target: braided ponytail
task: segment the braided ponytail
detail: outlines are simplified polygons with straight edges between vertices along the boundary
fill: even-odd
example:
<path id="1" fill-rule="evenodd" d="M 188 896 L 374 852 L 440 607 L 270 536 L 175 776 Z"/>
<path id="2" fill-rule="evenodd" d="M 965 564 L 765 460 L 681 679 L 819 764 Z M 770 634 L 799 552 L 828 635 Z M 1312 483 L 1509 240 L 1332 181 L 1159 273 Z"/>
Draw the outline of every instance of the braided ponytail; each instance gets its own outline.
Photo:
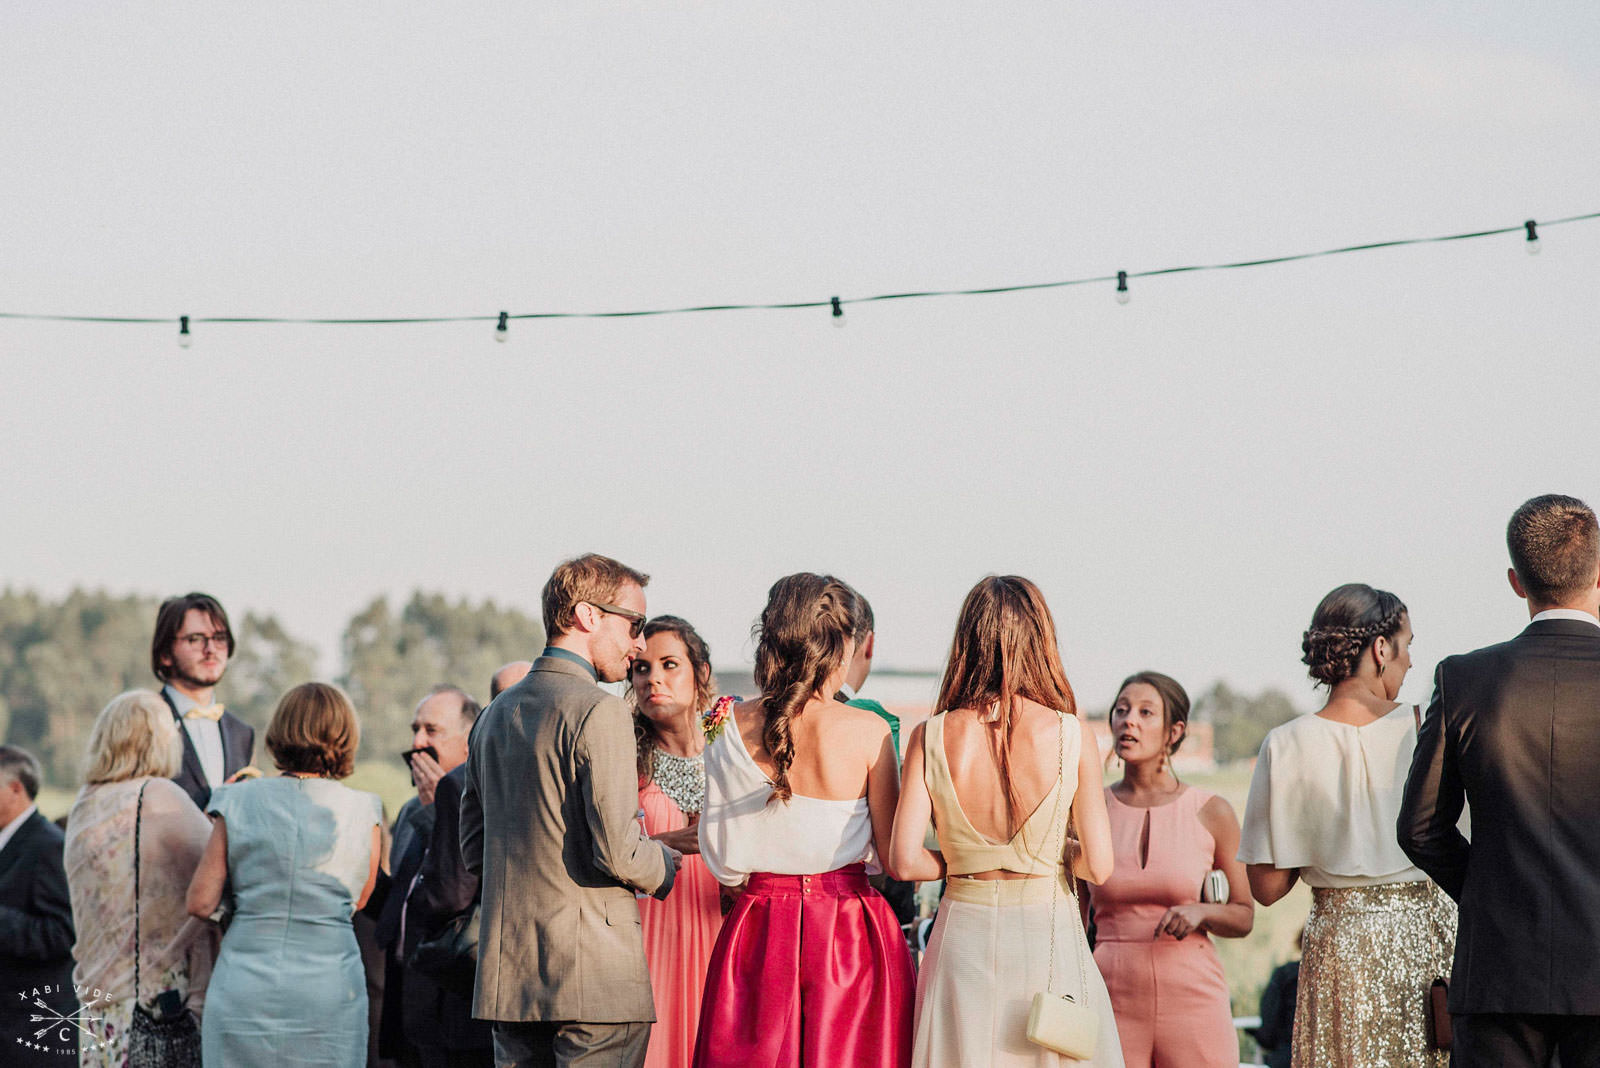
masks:
<path id="1" fill-rule="evenodd" d="M 1400 632 L 1407 608 L 1394 594 L 1358 583 L 1340 586 L 1325 596 L 1316 609 L 1311 625 L 1302 638 L 1302 661 L 1308 665 L 1311 677 L 1330 688 L 1356 673 L 1362 657 L 1379 637 L 1391 639 Z"/>
<path id="2" fill-rule="evenodd" d="M 783 577 L 769 589 L 768 601 L 754 630 L 756 641 L 754 680 L 761 689 L 764 711 L 763 745 L 774 764 L 773 798 L 786 803 L 793 795 L 786 775 L 795 755 L 791 724 L 809 700 L 820 693 L 826 681 L 837 671 L 854 631 L 857 598 L 848 586 L 831 576 L 803 573 Z"/>

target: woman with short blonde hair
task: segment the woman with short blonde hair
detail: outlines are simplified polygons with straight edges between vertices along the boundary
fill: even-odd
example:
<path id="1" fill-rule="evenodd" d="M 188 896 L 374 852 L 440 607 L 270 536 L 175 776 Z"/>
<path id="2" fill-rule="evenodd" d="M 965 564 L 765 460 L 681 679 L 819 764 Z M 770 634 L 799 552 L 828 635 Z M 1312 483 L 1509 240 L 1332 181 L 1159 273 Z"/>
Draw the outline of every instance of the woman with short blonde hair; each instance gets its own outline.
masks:
<path id="1" fill-rule="evenodd" d="M 202 855 L 209 831 L 208 821 L 171 777 L 181 768 L 182 744 L 178 726 L 167 704 L 154 692 L 135 690 L 118 695 L 100 712 L 91 731 L 84 762 L 85 782 L 69 814 L 64 858 L 76 929 L 74 981 L 84 1008 L 79 1058 L 82 1066 L 121 1066 L 127 1064 L 127 1038 L 135 997 L 149 1009 L 164 992 L 174 991 L 182 1007 L 199 1015 L 216 950 L 214 929 L 185 915 L 180 902 Z"/>
<path id="2" fill-rule="evenodd" d="M 114 697 L 94 722 L 89 739 L 84 776 L 86 784 L 102 784 L 142 777 L 172 778 L 182 769 L 182 740 L 177 730 L 166 730 L 167 726 L 174 725 L 171 711 L 159 695 L 147 690 L 131 690 Z"/>

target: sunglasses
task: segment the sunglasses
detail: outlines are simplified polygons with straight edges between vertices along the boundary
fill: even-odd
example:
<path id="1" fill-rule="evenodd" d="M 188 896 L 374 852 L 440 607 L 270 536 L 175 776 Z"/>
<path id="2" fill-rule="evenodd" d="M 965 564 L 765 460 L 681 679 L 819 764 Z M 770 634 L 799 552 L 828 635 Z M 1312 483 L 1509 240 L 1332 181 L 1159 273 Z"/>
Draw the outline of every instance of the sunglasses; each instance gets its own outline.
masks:
<path id="1" fill-rule="evenodd" d="M 647 615 L 617 605 L 595 602 L 587 602 L 604 613 L 622 617 L 630 621 L 629 637 L 637 639 L 641 635 L 647 620 Z"/>

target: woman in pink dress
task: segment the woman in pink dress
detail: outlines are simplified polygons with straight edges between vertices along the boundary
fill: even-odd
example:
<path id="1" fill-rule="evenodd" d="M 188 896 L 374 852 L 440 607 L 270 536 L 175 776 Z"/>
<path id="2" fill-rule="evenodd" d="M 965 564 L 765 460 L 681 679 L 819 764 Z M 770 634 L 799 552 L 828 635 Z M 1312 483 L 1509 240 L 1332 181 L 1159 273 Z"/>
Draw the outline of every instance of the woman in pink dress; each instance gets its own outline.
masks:
<path id="1" fill-rule="evenodd" d="M 872 711 L 834 701 L 854 651 L 857 599 L 848 586 L 826 575 L 795 574 L 774 583 L 758 625 L 754 672 L 761 698 L 720 708 L 708 721 L 706 809 L 699 825 L 701 854 L 718 881 L 743 890 L 719 934 L 707 977 L 694 1063 L 699 1068 L 905 1068 L 910 1062 L 914 977 L 907 944 L 887 902 L 867 881 L 889 841 L 898 791 L 898 763 L 887 724 Z"/>
<path id="2" fill-rule="evenodd" d="M 1235 859 L 1240 837 L 1238 819 L 1225 799 L 1177 780 L 1170 759 L 1183 740 L 1191 702 L 1182 687 L 1171 677 L 1147 670 L 1124 680 L 1110 714 L 1113 751 L 1124 763 L 1124 777 L 1105 791 L 1116 864 L 1111 878 L 1091 889 L 1091 905 L 1097 932 L 1095 956 L 1110 994 L 1127 1068 L 1235 1068 L 1240 1060 L 1227 983 L 1210 937 L 1244 937 L 1253 927 L 1253 905 L 1244 865 Z M 1226 901 L 1208 903 L 1201 900 L 1202 887 L 1213 868 L 1226 873 Z"/>
<path id="3" fill-rule="evenodd" d="M 674 886 L 667 899 L 641 898 L 638 906 L 657 1019 L 651 1031 L 645 1068 L 687 1068 L 693 1054 L 706 971 L 721 923 L 720 887 L 698 855 L 697 824 L 705 796 L 704 736 L 700 726 L 701 712 L 710 708 L 716 694 L 708 647 L 691 625 L 678 617 L 662 615 L 650 620 L 643 630 L 646 652 L 632 662 L 629 679 L 638 755 L 639 803 L 645 833 L 686 853 Z"/>

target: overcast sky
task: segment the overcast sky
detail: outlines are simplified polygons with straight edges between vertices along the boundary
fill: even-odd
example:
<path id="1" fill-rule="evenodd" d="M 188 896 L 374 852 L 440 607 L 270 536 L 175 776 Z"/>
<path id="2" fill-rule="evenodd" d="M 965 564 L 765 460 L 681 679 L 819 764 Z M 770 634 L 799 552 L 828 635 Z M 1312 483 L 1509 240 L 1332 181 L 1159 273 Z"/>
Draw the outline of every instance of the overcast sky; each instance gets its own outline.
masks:
<path id="1" fill-rule="evenodd" d="M 1503 523 L 1526 496 L 1556 490 L 1600 501 L 1594 410 L 1600 383 L 1600 221 L 1548 228 L 1535 258 L 1517 235 L 1134 283 L 1125 307 L 1109 286 L 851 306 L 839 331 L 825 309 L 512 324 L 510 343 L 494 344 L 491 324 L 361 327 L 199 325 L 187 351 L 173 328 L 1 321 L 0 582 L 59 594 L 77 583 L 156 595 L 204 588 L 236 611 L 269 610 L 319 645 L 332 675 L 342 623 L 374 594 L 424 588 L 536 609 L 539 586 L 558 559 L 593 548 L 651 572 L 649 604 L 700 624 L 721 664 L 749 661 L 748 628 L 772 579 L 793 570 L 833 570 L 874 601 L 883 665 L 938 667 L 964 591 L 989 571 L 1036 579 L 1055 610 L 1070 677 L 1095 705 L 1131 670 L 1166 669 L 1198 692 L 1220 677 L 1246 689 L 1278 684 L 1309 706 L 1298 641 L 1321 594 L 1352 579 L 1395 590 L 1413 609 L 1417 667 L 1403 695 L 1425 701 L 1434 659 L 1511 635 L 1526 617 L 1504 581 Z M 0 6 L 0 311 L 141 316 L 402 316 L 610 310 L 1028 283 L 1449 233 L 1600 210 L 1600 5 L 1572 3 L 868 4 L 119 4 L 63 1 Z"/>

